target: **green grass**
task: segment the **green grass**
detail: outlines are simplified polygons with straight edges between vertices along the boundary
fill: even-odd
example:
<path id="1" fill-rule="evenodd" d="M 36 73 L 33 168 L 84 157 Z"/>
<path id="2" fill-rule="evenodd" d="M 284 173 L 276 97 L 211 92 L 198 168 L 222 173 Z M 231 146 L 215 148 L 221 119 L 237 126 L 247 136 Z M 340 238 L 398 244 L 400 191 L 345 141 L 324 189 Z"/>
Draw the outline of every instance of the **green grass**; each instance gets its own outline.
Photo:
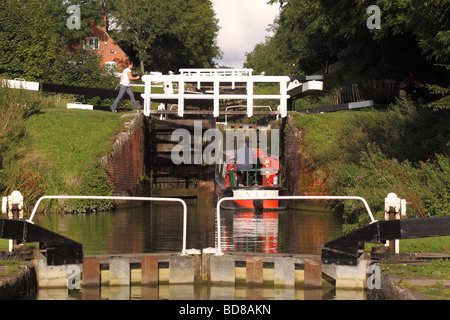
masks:
<path id="1" fill-rule="evenodd" d="M 302 151 L 308 153 L 304 159 L 314 161 L 314 167 L 326 166 L 331 161 L 342 158 L 343 154 L 340 143 L 344 129 L 350 124 L 348 120 L 354 118 L 358 115 L 352 111 L 341 111 L 336 113 L 318 114 L 311 115 L 295 114 L 293 119 L 294 125 L 299 129 L 304 131 L 305 133 L 304 145 Z M 308 147 L 313 147 L 313 150 L 309 150 Z M 313 154 L 308 154 L 313 151 Z"/>
<path id="2" fill-rule="evenodd" d="M 0 239 L 0 251 L 8 251 L 9 249 L 9 240 L 7 239 Z"/>
<path id="3" fill-rule="evenodd" d="M 395 275 L 403 277 L 403 279 L 399 284 L 399 286 L 412 291 L 419 292 L 426 295 L 430 295 L 428 299 L 442 299 L 446 300 L 450 299 L 450 290 L 445 287 L 444 282 L 450 280 L 450 261 L 441 259 L 431 261 L 427 264 L 421 265 L 395 264 L 388 264 L 383 267 L 384 272 L 389 275 Z M 429 280 L 419 285 L 412 279 L 427 279 Z"/>
<path id="4" fill-rule="evenodd" d="M 21 265 L 25 264 L 24 263 L 20 261 L 14 260 L 0 260 L 0 266 L 6 266 L 8 267 L 6 270 L 0 271 L 0 277 L 3 276 L 7 276 L 17 271 Z"/>
<path id="5" fill-rule="evenodd" d="M 107 112 L 95 111 L 58 109 L 44 109 L 38 114 L 31 117 L 27 123 L 28 143 L 30 146 L 29 153 L 37 155 L 45 161 L 49 166 L 49 170 L 46 174 L 50 176 L 63 178 L 64 182 L 70 184 L 70 180 L 77 180 L 84 169 L 105 154 L 111 149 L 112 143 L 111 139 L 114 133 L 118 131 L 122 123 L 126 121 L 118 115 Z"/>
<path id="6" fill-rule="evenodd" d="M 45 195 L 79 193 L 81 189 L 87 187 L 85 181 L 98 178 L 94 185 L 98 187 L 104 184 L 99 170 L 100 158 L 112 150 L 113 137 L 120 131 L 125 129 L 122 124 L 130 119 L 110 112 L 81 110 L 70 110 L 65 107 L 70 98 L 62 95 L 47 95 L 40 92 L 31 93 L 20 90 L 0 88 L 0 146 L 0 195 L 5 196 L 10 194 L 14 190 L 20 190 L 25 198 L 25 207 L 28 212 L 40 196 Z M 23 107 L 26 103 L 28 110 Z"/>
<path id="7" fill-rule="evenodd" d="M 400 247 L 401 251 L 411 253 L 429 252 L 444 253 L 450 254 L 450 236 L 445 236 L 443 237 L 432 237 L 428 238 L 408 239 L 404 239 L 400 241 Z"/>
<path id="8" fill-rule="evenodd" d="M 434 260 L 429 263 L 430 264 L 417 266 L 412 265 L 394 264 L 390 264 L 387 268 L 388 274 L 393 274 L 405 276 L 409 276 L 429 278 L 444 279 L 450 279 L 450 261 L 441 259 L 437 260 Z"/>

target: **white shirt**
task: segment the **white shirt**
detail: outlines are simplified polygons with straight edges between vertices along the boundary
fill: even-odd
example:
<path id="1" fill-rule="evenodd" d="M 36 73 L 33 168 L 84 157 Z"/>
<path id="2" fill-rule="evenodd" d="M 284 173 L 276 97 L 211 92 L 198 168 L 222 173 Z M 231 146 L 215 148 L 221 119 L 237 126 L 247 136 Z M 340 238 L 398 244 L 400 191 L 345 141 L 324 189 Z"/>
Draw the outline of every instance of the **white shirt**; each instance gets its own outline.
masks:
<path id="1" fill-rule="evenodd" d="M 123 72 L 121 77 L 121 81 L 120 84 L 126 86 L 126 87 L 130 86 L 130 81 L 128 73 L 131 73 L 131 69 L 130 68 L 126 68 Z"/>

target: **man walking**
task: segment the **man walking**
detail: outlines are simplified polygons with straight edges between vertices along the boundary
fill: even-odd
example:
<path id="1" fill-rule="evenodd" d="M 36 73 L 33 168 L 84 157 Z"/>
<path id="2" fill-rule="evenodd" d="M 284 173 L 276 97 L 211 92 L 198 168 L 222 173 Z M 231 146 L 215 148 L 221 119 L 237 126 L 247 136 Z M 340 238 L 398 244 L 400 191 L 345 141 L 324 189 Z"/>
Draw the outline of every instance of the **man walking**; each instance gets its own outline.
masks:
<path id="1" fill-rule="evenodd" d="M 113 113 L 117 113 L 117 108 L 120 101 L 123 97 L 126 92 L 129 96 L 133 105 L 134 109 L 138 111 L 139 107 L 136 102 L 133 91 L 131 90 L 130 86 L 131 80 L 135 80 L 140 79 L 140 76 L 133 77 L 131 71 L 133 67 L 133 63 L 129 62 L 126 69 L 123 72 L 121 76 L 121 80 L 119 86 L 119 93 L 115 101 L 111 107 L 111 109 Z"/>

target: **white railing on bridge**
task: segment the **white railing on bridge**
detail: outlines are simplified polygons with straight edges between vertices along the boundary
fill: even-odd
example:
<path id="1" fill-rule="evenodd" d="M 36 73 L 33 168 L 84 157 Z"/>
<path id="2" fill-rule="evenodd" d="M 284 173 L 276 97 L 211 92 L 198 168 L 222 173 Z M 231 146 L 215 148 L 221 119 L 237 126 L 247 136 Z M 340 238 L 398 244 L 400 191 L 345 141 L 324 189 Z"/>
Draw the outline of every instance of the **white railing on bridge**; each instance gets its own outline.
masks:
<path id="1" fill-rule="evenodd" d="M 183 206 L 183 243 L 182 256 L 187 255 L 186 245 L 187 233 L 187 206 L 184 200 L 177 198 L 171 198 L 139 197 L 113 196 L 42 196 L 36 203 L 30 217 L 27 221 L 34 224 L 33 219 L 35 215 L 39 205 L 43 200 L 48 199 L 64 199 L 95 200 L 109 200 L 132 201 L 139 201 L 162 202 L 180 202 Z"/>
<path id="2" fill-rule="evenodd" d="M 260 197 L 225 197 L 220 199 L 217 203 L 216 211 L 217 239 L 217 247 L 215 250 L 215 255 L 223 255 L 222 249 L 221 238 L 221 226 L 220 209 L 222 202 L 226 201 L 241 200 L 357 200 L 362 201 L 369 215 L 371 222 L 372 223 L 376 222 L 373 215 L 367 202 L 364 198 L 356 196 L 274 196 L 272 197 L 262 196 Z"/>
<path id="3" fill-rule="evenodd" d="M 253 69 L 229 69 L 231 68 L 215 69 L 187 68 L 183 68 L 185 69 L 180 69 L 180 73 L 181 75 L 190 76 L 198 76 L 196 75 L 205 76 L 252 76 L 253 72 Z"/>
<path id="4" fill-rule="evenodd" d="M 184 76 L 220 76 L 224 77 L 237 76 L 253 76 L 253 69 L 233 69 L 229 68 L 215 69 L 206 69 L 192 68 L 188 69 L 180 69 L 180 74 Z M 197 89 L 200 90 L 201 88 L 201 82 L 197 82 Z M 232 81 L 232 88 L 234 91 L 236 83 Z"/>
<path id="5" fill-rule="evenodd" d="M 290 78 L 286 76 L 253 76 L 230 74 L 232 75 L 219 74 L 215 74 L 211 71 L 203 74 L 198 74 L 160 75 L 144 75 L 142 78 L 145 84 L 145 92 L 142 96 L 144 99 L 144 114 L 149 117 L 151 113 L 151 103 L 152 99 L 165 100 L 177 100 L 178 110 L 178 116 L 183 118 L 185 107 L 185 100 L 213 100 L 213 116 L 217 118 L 220 114 L 219 104 L 221 100 L 247 100 L 247 117 L 253 117 L 253 104 L 255 99 L 268 100 L 280 100 L 279 111 L 281 117 L 287 117 L 287 101 L 290 97 L 287 93 L 287 86 Z M 246 89 L 246 93 L 238 94 L 226 94 L 220 93 L 220 85 L 228 82 L 245 84 Z M 187 92 L 185 88 L 186 83 L 206 83 L 214 85 L 212 91 L 204 94 L 192 94 Z M 256 83 L 276 83 L 280 86 L 279 94 L 255 94 L 254 87 Z M 157 83 L 171 83 L 176 83 L 179 92 L 168 94 L 160 94 L 152 92 L 152 86 Z"/>

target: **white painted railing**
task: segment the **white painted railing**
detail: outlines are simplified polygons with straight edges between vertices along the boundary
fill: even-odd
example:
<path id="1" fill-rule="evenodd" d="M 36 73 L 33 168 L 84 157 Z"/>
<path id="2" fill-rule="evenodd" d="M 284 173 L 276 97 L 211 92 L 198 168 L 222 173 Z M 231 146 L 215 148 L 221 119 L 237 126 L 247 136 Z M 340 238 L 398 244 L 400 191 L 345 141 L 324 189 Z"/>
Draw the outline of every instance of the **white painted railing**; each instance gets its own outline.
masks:
<path id="1" fill-rule="evenodd" d="M 142 96 L 144 100 L 144 114 L 149 117 L 151 113 L 151 99 L 168 100 L 178 100 L 178 116 L 183 118 L 184 112 L 185 100 L 213 100 L 213 111 L 214 117 L 220 116 L 219 104 L 220 100 L 229 100 L 231 99 L 247 101 L 247 113 L 248 117 L 253 117 L 253 103 L 255 99 L 267 100 L 271 99 L 276 100 L 280 100 L 280 114 L 283 118 L 287 116 L 287 101 L 290 97 L 287 93 L 287 85 L 290 80 L 288 76 L 251 76 L 233 75 L 227 76 L 210 74 L 198 75 L 181 75 L 144 75 L 142 78 L 145 84 L 145 92 Z M 185 84 L 192 82 L 213 84 L 212 93 L 207 93 L 200 95 L 190 94 L 185 91 Z M 262 94 L 255 94 L 253 86 L 257 83 L 278 83 L 280 87 L 279 94 L 264 95 Z M 240 94 L 220 94 L 220 84 L 228 82 L 237 83 L 243 83 L 246 87 L 246 93 Z M 178 92 L 171 94 L 162 94 L 152 93 L 152 86 L 156 83 L 166 83 L 168 82 L 176 83 L 178 87 Z"/>
<path id="2" fill-rule="evenodd" d="M 1 85 L 13 89 L 22 89 L 34 91 L 39 91 L 40 83 L 38 82 L 34 82 L 26 81 L 25 79 L 21 78 L 16 78 L 13 80 L 4 79 L 1 81 Z"/>
<path id="3" fill-rule="evenodd" d="M 249 69 L 245 68 L 243 69 L 221 68 L 214 69 L 194 68 L 185 68 L 179 70 L 181 75 L 191 76 L 195 75 L 210 76 L 214 75 L 221 76 L 252 76 L 253 72 L 253 69 Z"/>
<path id="4" fill-rule="evenodd" d="M 220 209 L 222 202 L 226 201 L 241 200 L 357 200 L 362 201 L 368 213 L 371 220 L 371 223 L 376 222 L 371 211 L 369 206 L 367 202 L 364 198 L 356 196 L 282 196 L 266 197 L 261 197 L 225 197 L 220 199 L 217 203 L 216 213 L 217 225 L 217 242 L 216 255 L 223 255 L 221 244 L 221 236 Z"/>
<path id="5" fill-rule="evenodd" d="M 252 76 L 253 73 L 253 69 L 236 69 L 226 68 L 210 69 L 192 68 L 187 69 L 180 69 L 180 74 L 184 76 L 219 76 L 223 77 L 238 76 Z M 200 90 L 201 88 L 201 82 L 197 81 L 197 89 Z M 232 88 L 234 91 L 236 83 L 232 80 Z"/>
<path id="6" fill-rule="evenodd" d="M 101 196 L 42 196 L 36 203 L 30 217 L 27 221 L 33 224 L 33 219 L 35 215 L 39 205 L 43 200 L 48 199 L 69 199 L 92 200 L 109 200 L 132 201 L 139 201 L 162 202 L 180 202 L 183 206 L 183 244 L 182 255 L 186 255 L 187 222 L 187 206 L 184 200 L 177 198 L 165 198 L 143 197 L 139 197 Z"/>

